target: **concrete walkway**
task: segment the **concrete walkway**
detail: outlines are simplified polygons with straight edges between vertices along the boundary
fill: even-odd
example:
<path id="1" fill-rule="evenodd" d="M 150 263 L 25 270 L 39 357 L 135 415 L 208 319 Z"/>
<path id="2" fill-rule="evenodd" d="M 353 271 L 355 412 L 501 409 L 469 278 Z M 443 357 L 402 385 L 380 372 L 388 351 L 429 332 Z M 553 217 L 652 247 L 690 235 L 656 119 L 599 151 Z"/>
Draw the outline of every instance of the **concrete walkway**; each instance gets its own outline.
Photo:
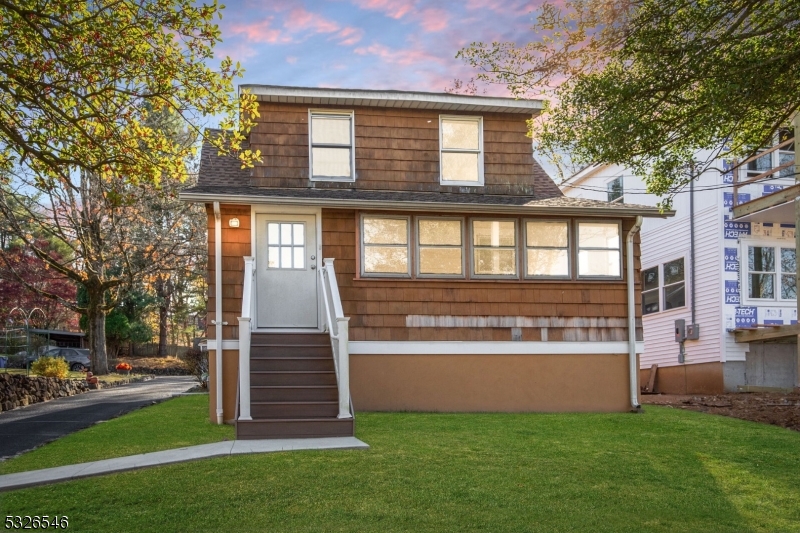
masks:
<path id="1" fill-rule="evenodd" d="M 0 476 L 0 492 L 100 475 L 202 459 L 245 454 L 303 450 L 369 449 L 367 444 L 354 437 L 329 437 L 325 438 L 251 440 L 227 441 L 123 457 L 52 468 L 9 474 Z"/>

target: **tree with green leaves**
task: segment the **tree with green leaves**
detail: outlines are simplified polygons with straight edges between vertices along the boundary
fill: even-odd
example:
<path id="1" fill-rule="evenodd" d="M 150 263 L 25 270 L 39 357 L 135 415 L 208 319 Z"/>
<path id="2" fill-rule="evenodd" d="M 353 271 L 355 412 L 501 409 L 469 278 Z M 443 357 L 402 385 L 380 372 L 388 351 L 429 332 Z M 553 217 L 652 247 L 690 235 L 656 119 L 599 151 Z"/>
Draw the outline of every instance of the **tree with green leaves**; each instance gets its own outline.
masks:
<path id="1" fill-rule="evenodd" d="M 567 0 L 563 8 L 545 4 L 533 28 L 537 39 L 523 47 L 510 43 L 474 43 L 457 54 L 479 70 L 478 80 L 506 85 L 516 96 L 550 95 L 554 102 L 531 128 L 534 139 L 545 153 L 567 153 L 576 164 L 623 164 L 645 178 L 649 192 L 664 196 L 662 203 L 668 206 L 672 195 L 689 181 L 688 166 L 695 165 L 695 176 L 712 166 L 721 153 L 745 158 L 769 143 L 780 128 L 787 126 L 800 107 L 800 1 L 790 0 Z M 697 154 L 706 149 L 710 155 L 706 160 L 696 161 Z"/>

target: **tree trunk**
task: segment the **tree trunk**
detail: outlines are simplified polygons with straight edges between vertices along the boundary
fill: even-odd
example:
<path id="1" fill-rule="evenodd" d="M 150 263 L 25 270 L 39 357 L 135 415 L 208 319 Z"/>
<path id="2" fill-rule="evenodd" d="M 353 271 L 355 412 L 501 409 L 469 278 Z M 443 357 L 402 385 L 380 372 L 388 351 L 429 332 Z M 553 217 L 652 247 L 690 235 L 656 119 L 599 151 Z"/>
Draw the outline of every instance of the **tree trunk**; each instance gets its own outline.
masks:
<path id="1" fill-rule="evenodd" d="M 160 300 L 160 304 L 158 309 L 159 321 L 159 338 L 157 355 L 161 357 L 167 356 L 167 349 L 168 315 L 171 304 L 172 292 L 172 283 L 170 279 L 165 280 L 159 277 L 155 285 L 156 293 Z"/>
<path id="2" fill-rule="evenodd" d="M 109 373 L 106 346 L 105 324 L 106 314 L 102 308 L 104 292 L 105 291 L 87 287 L 89 300 L 87 308 L 87 316 L 89 327 L 89 343 L 92 372 L 96 375 L 105 375 Z"/>

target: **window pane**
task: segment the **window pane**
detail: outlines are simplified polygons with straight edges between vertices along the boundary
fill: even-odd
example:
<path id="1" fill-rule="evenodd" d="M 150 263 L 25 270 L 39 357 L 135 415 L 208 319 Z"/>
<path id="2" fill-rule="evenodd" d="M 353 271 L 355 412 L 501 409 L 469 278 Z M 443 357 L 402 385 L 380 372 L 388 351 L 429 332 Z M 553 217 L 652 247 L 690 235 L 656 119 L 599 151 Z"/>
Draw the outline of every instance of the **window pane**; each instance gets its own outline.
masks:
<path id="1" fill-rule="evenodd" d="M 659 310 L 659 290 L 653 290 L 651 291 L 647 291 L 642 293 L 642 304 L 643 314 L 648 314 L 660 311 Z"/>
<path id="2" fill-rule="evenodd" d="M 795 159 L 794 153 L 790 152 L 779 152 L 779 165 L 782 165 L 791 161 Z M 794 167 L 790 165 L 779 172 L 779 177 L 784 178 L 794 178 Z"/>
<path id="3" fill-rule="evenodd" d="M 527 245 L 531 247 L 559 247 L 566 248 L 568 245 L 568 226 L 566 222 L 546 222 L 528 221 L 526 224 L 526 237 Z"/>
<path id="4" fill-rule="evenodd" d="M 684 263 L 683 259 L 679 259 L 664 264 L 664 284 L 667 285 L 681 281 L 684 281 Z"/>
<path id="5" fill-rule="evenodd" d="M 748 173 L 753 174 L 759 174 L 764 172 L 772 168 L 772 154 L 768 154 L 748 163 L 747 166 Z"/>
<path id="6" fill-rule="evenodd" d="M 619 251 L 613 250 L 581 250 L 579 253 L 579 276 L 599 276 L 620 277 L 620 255 Z"/>
<path id="7" fill-rule="evenodd" d="M 408 272 L 408 253 L 406 247 L 369 246 L 365 246 L 364 253 L 364 271 L 368 273 L 402 273 L 404 274 Z"/>
<path id="8" fill-rule="evenodd" d="M 419 220 L 419 237 L 421 245 L 451 245 L 460 246 L 462 233 L 461 226 L 461 221 L 455 220 Z"/>
<path id="9" fill-rule="evenodd" d="M 318 177 L 351 177 L 351 161 L 349 148 L 342 148 L 312 147 L 313 176 Z"/>
<path id="10" fill-rule="evenodd" d="M 478 164 L 479 153 L 458 153 L 444 152 L 441 154 L 442 160 L 442 181 L 454 181 L 479 182 Z"/>
<path id="11" fill-rule="evenodd" d="M 442 119 L 442 147 L 446 149 L 464 149 L 479 150 L 479 123 L 476 121 L 466 121 Z"/>
<path id="12" fill-rule="evenodd" d="M 292 224 L 280 224 L 280 235 L 281 241 L 280 241 L 282 245 L 292 245 Z"/>
<path id="13" fill-rule="evenodd" d="M 293 250 L 293 268 L 305 268 L 304 264 L 304 260 L 305 252 L 304 247 L 294 247 Z"/>
<path id="14" fill-rule="evenodd" d="M 796 273 L 796 256 L 795 249 L 791 248 L 781 248 L 781 268 L 782 272 L 787 274 L 792 272 L 792 274 Z"/>
<path id="15" fill-rule="evenodd" d="M 270 246 L 268 249 L 268 268 L 279 268 L 280 266 L 279 252 L 280 248 L 276 246 Z"/>
<path id="16" fill-rule="evenodd" d="M 304 224 L 293 224 L 293 245 L 304 245 Z"/>
<path id="17" fill-rule="evenodd" d="M 749 274 L 749 298 L 765 298 L 774 299 L 774 274 Z"/>
<path id="18" fill-rule="evenodd" d="M 789 275 L 782 275 L 781 286 L 781 298 L 786 299 L 793 300 L 797 298 L 796 283 L 796 278 L 794 274 Z"/>
<path id="19" fill-rule="evenodd" d="M 593 247 L 602 248 L 619 249 L 619 225 L 616 223 L 593 223 L 579 223 L 579 247 Z"/>
<path id="20" fill-rule="evenodd" d="M 365 244 L 408 244 L 408 219 L 397 219 L 364 217 L 363 222 L 363 235 L 362 239 Z"/>
<path id="21" fill-rule="evenodd" d="M 680 283 L 664 287 L 664 309 L 666 310 L 685 306 L 685 283 Z"/>
<path id="22" fill-rule="evenodd" d="M 419 249 L 420 257 L 420 274 L 441 274 L 458 275 L 462 274 L 462 248 L 434 248 L 422 247 Z"/>
<path id="23" fill-rule="evenodd" d="M 774 249 L 770 247 L 754 247 L 750 246 L 748 249 L 748 262 L 750 271 L 765 272 L 774 272 L 775 267 L 774 256 Z"/>
<path id="24" fill-rule="evenodd" d="M 281 256 L 280 263 L 280 268 L 292 268 L 292 248 L 287 246 L 288 247 L 280 247 Z"/>
<path id="25" fill-rule="evenodd" d="M 658 288 L 659 284 L 658 273 L 658 267 L 653 267 L 642 272 L 643 282 L 643 290 L 649 290 L 653 289 Z"/>
<path id="26" fill-rule="evenodd" d="M 607 184 L 607 198 L 610 203 L 622 197 L 623 195 L 623 184 L 622 177 L 619 177 Z"/>
<path id="27" fill-rule="evenodd" d="M 482 275 L 516 275 L 516 251 L 512 249 L 492 249 L 482 248 L 480 249 L 475 249 L 475 274 Z"/>
<path id="28" fill-rule="evenodd" d="M 491 246 L 495 247 L 502 246 L 515 246 L 515 221 L 473 221 L 473 243 L 477 246 Z"/>
<path id="29" fill-rule="evenodd" d="M 351 131 L 350 122 L 350 117 L 321 116 L 312 116 L 312 123 L 311 127 L 312 133 L 312 144 L 339 144 L 350 145 L 350 135 Z"/>
<path id="30" fill-rule="evenodd" d="M 280 224 L 276 223 L 268 223 L 268 244 L 275 245 L 279 244 L 279 228 Z"/>
<path id="31" fill-rule="evenodd" d="M 527 275 L 532 276 L 569 276 L 568 255 L 567 250 L 551 249 L 527 249 Z"/>

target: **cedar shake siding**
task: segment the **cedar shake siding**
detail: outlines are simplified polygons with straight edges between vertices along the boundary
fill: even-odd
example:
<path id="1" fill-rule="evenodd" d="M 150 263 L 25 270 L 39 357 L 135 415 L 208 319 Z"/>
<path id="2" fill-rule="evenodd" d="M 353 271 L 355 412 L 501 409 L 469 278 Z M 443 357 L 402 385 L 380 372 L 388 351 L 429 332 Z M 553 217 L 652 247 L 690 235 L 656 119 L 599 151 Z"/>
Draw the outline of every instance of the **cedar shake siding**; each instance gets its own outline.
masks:
<path id="1" fill-rule="evenodd" d="M 358 213 L 351 210 L 322 209 L 323 257 L 335 259 L 335 268 L 345 315 L 350 317 L 350 341 L 512 341 L 512 327 L 520 327 L 523 341 L 627 341 L 627 290 L 625 278 L 617 280 L 588 281 L 556 280 L 478 280 L 359 278 L 357 265 L 359 249 L 357 238 Z M 635 287 L 639 289 L 638 239 L 635 244 Z M 641 341 L 641 307 L 637 299 L 637 336 Z M 623 238 L 633 225 L 633 219 L 627 218 L 622 223 Z M 622 264 L 626 262 L 624 246 Z"/>
<path id="2" fill-rule="evenodd" d="M 263 163 L 257 164 L 251 171 L 250 186 L 281 188 L 325 188 L 441 192 L 453 192 L 467 194 L 495 194 L 546 197 L 562 196 L 561 192 L 533 159 L 531 139 L 527 135 L 527 120 L 531 115 L 490 113 L 441 113 L 437 111 L 354 107 L 315 106 L 314 109 L 330 109 L 354 111 L 355 146 L 355 182 L 309 181 L 309 105 L 261 103 L 259 110 L 261 116 L 250 134 L 250 148 L 261 150 Z M 439 182 L 439 114 L 472 116 L 481 115 L 483 119 L 485 185 L 481 187 L 442 186 Z"/>

